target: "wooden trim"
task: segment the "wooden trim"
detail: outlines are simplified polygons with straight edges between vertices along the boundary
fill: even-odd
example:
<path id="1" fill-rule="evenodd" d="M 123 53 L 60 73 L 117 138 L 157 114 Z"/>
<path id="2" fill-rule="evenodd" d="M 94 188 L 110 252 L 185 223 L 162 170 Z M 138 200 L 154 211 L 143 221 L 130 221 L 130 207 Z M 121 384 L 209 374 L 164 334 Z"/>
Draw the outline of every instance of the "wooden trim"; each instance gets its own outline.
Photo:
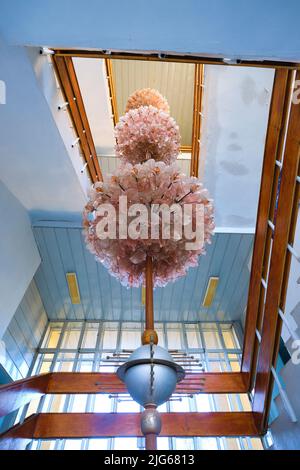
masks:
<path id="1" fill-rule="evenodd" d="M 4 385 L 0 385 L 0 417 L 5 416 L 12 412 L 17 410 L 21 407 L 29 403 L 30 401 L 40 397 L 46 392 L 47 387 L 49 378 L 49 374 L 44 374 L 42 375 L 36 376 L 24 379 Z"/>
<path id="2" fill-rule="evenodd" d="M 123 393 L 127 391 L 123 382 L 113 373 L 83 373 L 61 372 L 59 373 L 51 373 L 47 389 L 47 393 L 52 394 L 84 393 L 84 394 L 107 393 Z M 213 373 L 187 374 L 184 380 L 177 385 L 176 393 L 247 393 L 246 380 L 245 381 L 246 374 L 230 372 L 226 373 Z"/>
<path id="3" fill-rule="evenodd" d="M 204 73 L 204 68 L 203 64 L 195 64 L 194 87 L 194 95 L 193 116 L 192 139 L 192 148 L 190 168 L 190 175 L 193 176 L 198 177 L 199 164 L 200 140 L 201 132 L 202 116 L 201 116 L 203 93 L 203 87 L 200 85 L 203 85 Z"/>
<path id="4" fill-rule="evenodd" d="M 111 51 L 107 52 L 102 50 L 72 49 L 54 49 L 55 55 L 64 57 L 69 56 L 74 57 L 97 58 L 106 58 L 122 60 L 122 59 L 129 60 L 159 61 L 164 62 L 175 62 L 201 64 L 208 64 L 235 67 L 239 67 L 243 66 L 248 67 L 263 68 L 286 69 L 300 69 L 300 64 L 296 62 L 261 60 L 252 60 L 240 59 L 235 62 L 237 63 L 225 61 L 221 58 L 202 56 L 188 55 L 172 53 L 168 53 L 163 56 L 158 52 L 154 53 L 132 53 L 124 51 Z"/>
<path id="5" fill-rule="evenodd" d="M 264 432 L 267 428 L 267 424 L 273 386 L 273 378 L 271 372 L 271 366 L 276 366 L 281 328 L 281 320 L 278 314 L 278 310 L 284 300 L 287 286 L 289 266 L 289 257 L 287 257 L 287 246 L 291 236 L 291 229 L 295 227 L 293 209 L 295 208 L 294 199 L 296 187 L 296 177 L 298 173 L 300 148 L 300 105 L 291 103 L 289 122 L 281 174 L 281 179 L 272 248 L 262 329 L 262 338 L 258 355 L 256 382 L 254 391 L 253 408 L 256 418 L 256 423 L 260 432 Z M 300 73 L 298 72 L 295 79 L 300 80 Z"/>
<path id="6" fill-rule="evenodd" d="M 59 82 L 65 98 L 68 103 L 68 110 L 77 134 L 80 140 L 79 143 L 93 183 L 103 180 L 101 172 L 97 155 L 87 117 L 82 97 L 76 75 L 72 59 L 71 57 L 58 57 L 54 54 L 53 61 Z"/>
<path id="7" fill-rule="evenodd" d="M 33 437 L 37 439 L 89 438 L 126 436 L 142 437 L 140 426 L 141 413 L 43 413 L 38 415 Z M 209 412 L 199 413 L 161 413 L 162 425 L 160 437 L 185 436 L 215 437 L 222 436 L 258 436 L 253 417 L 252 412 Z"/>
<path id="8" fill-rule="evenodd" d="M 115 83 L 113 71 L 112 62 L 109 58 L 105 58 L 104 60 L 105 62 L 105 66 L 106 70 L 107 78 L 109 93 L 110 100 L 114 125 L 115 127 L 119 120 L 119 118 L 116 95 L 115 87 Z"/>
<path id="9" fill-rule="evenodd" d="M 11 450 L 24 449 L 29 442 L 34 439 L 90 438 L 123 436 L 142 437 L 140 426 L 141 413 L 41 413 L 30 416 L 22 424 L 15 426 L 8 431 L 0 435 L 0 450 Z M 161 437 L 183 436 L 200 437 L 243 436 L 257 437 L 259 435 L 255 424 L 253 413 L 249 412 L 193 412 L 189 413 L 161 413 L 162 423 Z"/>
<path id="10" fill-rule="evenodd" d="M 250 372 L 252 371 L 257 348 L 255 333 L 259 315 L 259 308 L 261 297 L 261 280 L 264 267 L 264 259 L 267 239 L 268 223 L 269 216 L 272 203 L 272 188 L 276 167 L 275 162 L 277 158 L 281 160 L 279 144 L 285 129 L 288 117 L 288 105 L 292 83 L 292 74 L 286 70 L 277 70 L 275 74 L 266 140 L 261 182 L 256 228 L 251 272 L 248 299 L 244 342 L 241 372 L 250 374 L 248 383 L 250 391 L 252 378 Z M 273 192 L 273 199 L 277 198 L 276 197 L 277 190 Z"/>
<path id="11" fill-rule="evenodd" d="M 46 394 L 85 394 L 108 393 L 124 393 L 127 391 L 123 382 L 119 379 L 115 373 L 105 373 L 55 372 L 31 377 L 15 382 L 0 387 L 0 416 L 5 416 L 14 411 L 27 404 L 32 400 Z M 191 373 L 187 374 L 183 381 L 177 384 L 176 393 L 188 394 L 199 393 L 213 393 L 217 394 L 234 393 L 247 393 L 246 374 L 231 372 L 223 373 L 200 373 L 202 374 Z"/>
<path id="12" fill-rule="evenodd" d="M 24 450 L 31 440 L 32 440 L 37 422 L 37 415 L 33 415 L 28 418 L 21 424 L 16 425 L 4 433 L 0 434 L 0 450 Z"/>
<path id="13" fill-rule="evenodd" d="M 180 148 L 180 152 L 183 153 L 192 153 L 192 146 L 190 145 L 184 145 L 186 146 L 181 146 Z"/>

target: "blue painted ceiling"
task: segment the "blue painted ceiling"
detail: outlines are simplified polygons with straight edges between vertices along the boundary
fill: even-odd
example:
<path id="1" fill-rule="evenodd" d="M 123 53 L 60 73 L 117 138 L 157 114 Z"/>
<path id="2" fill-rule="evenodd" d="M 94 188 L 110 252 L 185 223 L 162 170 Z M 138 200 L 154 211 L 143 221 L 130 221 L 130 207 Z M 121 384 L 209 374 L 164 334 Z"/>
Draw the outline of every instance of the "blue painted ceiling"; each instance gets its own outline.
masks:
<path id="1" fill-rule="evenodd" d="M 33 230 L 41 256 L 42 262 L 35 276 L 36 282 L 49 319 L 83 319 L 90 320 L 97 319 L 139 321 L 144 319 L 144 307 L 141 301 L 141 289 L 136 288 L 126 289 L 99 264 L 86 248 L 80 228 L 35 226 Z M 187 276 L 162 288 L 156 288 L 154 293 L 155 317 L 156 321 L 195 321 L 236 320 L 241 318 L 246 304 L 249 279 L 249 270 L 248 265 L 252 250 L 253 234 L 216 233 L 211 244 L 207 249 L 207 254 L 201 257 L 198 267 L 190 269 Z M 81 305 L 72 305 L 65 276 L 66 272 L 76 272 L 81 296 Z M 209 276 L 219 276 L 220 279 L 213 304 L 208 308 L 201 307 Z"/>

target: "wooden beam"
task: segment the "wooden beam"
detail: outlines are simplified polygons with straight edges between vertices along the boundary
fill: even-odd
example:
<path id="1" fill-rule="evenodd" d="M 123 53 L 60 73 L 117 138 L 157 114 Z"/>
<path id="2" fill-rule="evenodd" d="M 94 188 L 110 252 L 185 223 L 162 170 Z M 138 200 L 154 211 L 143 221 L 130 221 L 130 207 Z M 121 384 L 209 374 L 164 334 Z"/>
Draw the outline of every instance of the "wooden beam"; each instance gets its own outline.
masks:
<path id="1" fill-rule="evenodd" d="M 12 412 L 17 410 L 21 407 L 27 404 L 32 400 L 37 398 L 45 394 L 47 387 L 49 378 L 49 374 L 44 374 L 42 375 L 36 376 L 13 382 L 9 384 L 0 386 L 0 417 L 5 416 Z"/>
<path id="2" fill-rule="evenodd" d="M 0 435 L 0 450 L 24 450 L 29 443 L 32 439 L 34 434 L 35 429 L 37 420 L 37 415 L 33 415 L 28 418 L 21 424 L 16 425 L 4 433 Z"/>
<path id="3" fill-rule="evenodd" d="M 193 117 L 192 140 L 192 148 L 190 168 L 190 175 L 197 177 L 198 175 L 199 162 L 200 142 L 202 117 L 201 114 L 202 108 L 203 86 L 204 68 L 203 64 L 195 64 L 194 85 L 194 96 Z"/>
<path id="4" fill-rule="evenodd" d="M 242 67 L 240 66 L 259 68 L 290 69 L 300 69 L 300 64 L 296 62 L 289 62 L 265 60 L 253 60 L 239 59 L 238 61 L 226 62 L 221 58 L 203 56 L 197 55 L 197 56 L 172 53 L 165 54 L 163 58 L 159 52 L 147 53 L 139 53 L 123 51 L 111 51 L 80 49 L 54 49 L 55 55 L 65 57 L 69 56 L 73 57 L 92 58 L 100 59 L 102 58 L 106 58 L 122 60 L 138 60 L 147 61 L 170 62 L 180 63 L 209 64 L 233 67 Z"/>
<path id="5" fill-rule="evenodd" d="M 251 379 L 250 372 L 255 361 L 255 333 L 257 325 L 259 313 L 259 307 L 261 298 L 261 280 L 264 268 L 264 258 L 267 240 L 268 222 L 272 199 L 272 189 L 276 167 L 275 163 L 277 158 L 281 159 L 280 153 L 281 147 L 279 144 L 283 137 L 288 116 L 288 105 L 292 82 L 292 75 L 286 70 L 277 70 L 275 74 L 269 117 L 261 181 L 254 245 L 248 297 L 243 353 L 241 371 L 249 374 L 248 385 L 250 390 L 251 386 Z M 276 199 L 276 190 L 273 196 Z"/>
<path id="6" fill-rule="evenodd" d="M 58 372 L 56 373 L 49 373 L 31 377 L 5 385 L 0 386 L 0 416 L 5 416 L 14 411 L 27 404 L 32 400 L 37 398 L 45 394 L 83 394 L 112 393 L 126 393 L 127 390 L 123 382 L 119 379 L 115 373 L 87 373 Z M 228 372 L 226 373 L 205 373 L 197 374 L 191 373 L 187 374 L 184 380 L 177 385 L 176 392 L 180 394 L 211 393 L 219 394 L 230 393 L 247 393 L 246 376 L 248 375 L 240 373 Z"/>
<path id="7" fill-rule="evenodd" d="M 281 329 L 281 321 L 278 312 L 283 296 L 285 299 L 286 284 L 288 280 L 288 274 L 286 269 L 287 253 L 287 247 L 293 222 L 294 197 L 299 166 L 300 140 L 300 106 L 292 102 L 290 111 L 288 128 L 285 147 L 276 215 L 272 250 L 269 271 L 261 337 L 261 342 L 258 356 L 256 381 L 254 390 L 253 409 L 255 413 L 257 426 L 260 432 L 264 432 L 267 428 L 268 415 L 273 385 L 273 378 L 271 372 L 271 367 L 276 365 Z M 296 80 L 300 80 L 300 73 L 297 71 Z"/>
<path id="8" fill-rule="evenodd" d="M 142 437 L 140 426 L 141 413 L 43 413 L 38 415 L 33 437 L 37 439 L 89 438 L 102 437 L 113 437 L 120 436 L 125 437 L 132 436 Z M 161 413 L 162 423 L 162 428 L 160 436 L 198 436 L 202 437 L 215 436 L 257 436 L 258 434 L 254 421 L 252 412 L 217 412 L 194 413 Z"/>
<path id="9" fill-rule="evenodd" d="M 79 143 L 93 183 L 103 180 L 90 128 L 75 71 L 71 57 L 59 57 L 53 56 L 53 61 L 56 71 L 63 93 L 68 104 L 68 110 L 78 136 L 80 140 Z"/>
<path id="10" fill-rule="evenodd" d="M 61 372 L 59 373 L 51 373 L 47 389 L 47 393 L 52 394 L 73 394 L 80 393 L 84 394 L 107 393 L 126 393 L 127 391 L 123 382 L 119 379 L 115 373 L 83 373 Z M 226 373 L 213 373 L 187 374 L 184 380 L 177 385 L 176 393 L 232 393 L 247 393 L 246 379 L 246 374 L 230 372 Z"/>
<path id="11" fill-rule="evenodd" d="M 115 82 L 113 72 L 112 62 L 109 58 L 105 58 L 105 63 L 107 79 L 110 100 L 114 126 L 118 123 L 119 119 L 115 87 Z"/>

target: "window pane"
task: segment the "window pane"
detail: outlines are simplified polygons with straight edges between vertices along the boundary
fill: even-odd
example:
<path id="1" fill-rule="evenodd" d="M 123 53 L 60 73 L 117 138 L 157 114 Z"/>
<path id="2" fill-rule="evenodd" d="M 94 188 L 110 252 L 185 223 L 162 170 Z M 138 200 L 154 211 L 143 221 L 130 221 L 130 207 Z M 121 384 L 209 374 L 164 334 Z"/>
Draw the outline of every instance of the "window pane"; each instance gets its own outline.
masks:
<path id="1" fill-rule="evenodd" d="M 230 330 L 223 330 L 222 333 L 225 345 L 227 349 L 235 349 L 236 347 L 234 336 L 232 330 L 232 329 Z"/>
<path id="2" fill-rule="evenodd" d="M 167 328 L 167 333 L 168 349 L 182 349 L 181 333 L 181 329 L 179 325 L 180 324 L 172 323 L 168 323 Z"/>
<path id="3" fill-rule="evenodd" d="M 136 450 L 138 449 L 137 444 L 137 438 L 115 438 L 114 441 L 114 449 L 117 450 Z"/>
<path id="4" fill-rule="evenodd" d="M 240 448 L 240 444 L 238 439 L 236 438 L 224 438 L 224 445 L 225 449 L 230 450 L 239 450 Z"/>
<path id="5" fill-rule="evenodd" d="M 158 437 L 157 440 L 157 449 L 160 450 L 168 450 L 170 448 L 169 445 L 169 439 L 166 437 Z"/>
<path id="6" fill-rule="evenodd" d="M 203 331 L 203 333 L 205 344 L 206 349 L 222 349 L 222 346 L 220 340 L 219 335 L 217 331 Z"/>
<path id="7" fill-rule="evenodd" d="M 227 395 L 223 394 L 216 394 L 214 395 L 214 399 L 216 406 L 216 411 L 230 411 L 230 405 L 229 400 Z"/>
<path id="8" fill-rule="evenodd" d="M 81 323 L 74 323 L 69 325 L 68 326 L 68 327 L 64 334 L 61 347 L 64 349 L 77 349 L 81 331 Z"/>
<path id="9" fill-rule="evenodd" d="M 97 394 L 95 398 L 94 408 L 94 412 L 110 412 L 112 411 L 112 407 L 113 401 L 109 396 L 108 394 Z"/>
<path id="10" fill-rule="evenodd" d="M 64 449 L 67 450 L 80 450 L 81 448 L 82 440 L 78 439 L 67 439 L 65 442 Z"/>
<path id="11" fill-rule="evenodd" d="M 105 322 L 103 325 L 103 339 L 102 348 L 105 349 L 116 349 L 117 340 L 118 334 L 118 323 L 112 322 Z"/>
<path id="12" fill-rule="evenodd" d="M 117 412 L 140 412 L 140 405 L 128 397 L 124 397 L 123 400 L 121 396 L 119 396 L 119 397 L 117 400 Z"/>
<path id="13" fill-rule="evenodd" d="M 48 327 L 48 329 L 43 342 L 42 344 L 42 348 L 56 348 L 57 346 L 63 323 L 61 323 L 51 322 L 51 323 Z"/>
<path id="14" fill-rule="evenodd" d="M 88 348 L 92 349 L 96 347 L 96 344 L 98 336 L 99 327 L 99 323 L 87 323 L 85 329 L 81 348 Z"/>
<path id="15" fill-rule="evenodd" d="M 121 338 L 121 348 L 124 349 L 128 349 L 133 350 L 137 348 L 141 345 L 141 324 L 139 323 L 123 323 L 122 325 Z"/>
<path id="16" fill-rule="evenodd" d="M 197 447 L 197 450 L 216 450 L 218 449 L 217 440 L 216 438 L 200 438 L 198 439 L 199 445 L 198 443 L 199 447 Z"/>
<path id="17" fill-rule="evenodd" d="M 194 443 L 193 438 L 176 438 L 174 439 L 175 443 L 174 442 L 175 446 L 174 446 L 176 450 L 194 450 Z"/>
<path id="18" fill-rule="evenodd" d="M 81 413 L 85 412 L 86 409 L 87 395 L 81 394 L 71 396 L 71 401 L 68 412 L 76 412 Z"/>
<path id="19" fill-rule="evenodd" d="M 182 399 L 180 396 L 178 401 L 176 396 L 176 401 L 170 401 L 170 411 L 175 412 L 189 412 L 190 410 L 189 398 L 183 397 Z"/>
<path id="20" fill-rule="evenodd" d="M 98 439 L 89 439 L 88 449 L 91 450 L 104 450 L 108 449 L 109 440 L 108 439 L 100 438 Z"/>
<path id="21" fill-rule="evenodd" d="M 195 396 L 196 400 L 197 411 L 202 412 L 207 412 L 212 411 L 211 404 L 210 406 L 209 396 L 206 394 L 199 394 Z"/>
<path id="22" fill-rule="evenodd" d="M 44 404 L 42 412 L 62 412 L 64 411 L 64 407 L 66 396 L 67 395 L 47 395 Z"/>
<path id="23" fill-rule="evenodd" d="M 42 441 L 40 445 L 39 449 L 44 450 L 54 450 L 56 442 L 57 441 L 54 440 L 50 441 Z"/>

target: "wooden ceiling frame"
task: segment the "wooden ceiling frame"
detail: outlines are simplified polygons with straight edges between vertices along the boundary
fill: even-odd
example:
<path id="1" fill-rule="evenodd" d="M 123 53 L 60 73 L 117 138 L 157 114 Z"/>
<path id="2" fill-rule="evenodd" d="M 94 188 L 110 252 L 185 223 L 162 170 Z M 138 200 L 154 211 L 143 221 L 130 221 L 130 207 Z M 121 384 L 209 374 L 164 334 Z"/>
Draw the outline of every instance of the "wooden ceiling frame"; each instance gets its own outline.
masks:
<path id="1" fill-rule="evenodd" d="M 202 116 L 203 86 L 204 88 L 204 64 L 195 64 L 194 85 L 194 94 L 193 117 L 192 140 L 191 160 L 190 165 L 190 175 L 198 178 L 201 138 Z"/>
<path id="2" fill-rule="evenodd" d="M 119 119 L 115 87 L 115 81 L 113 73 L 112 61 L 110 59 L 106 58 L 103 60 L 105 61 L 106 75 L 108 85 L 109 95 L 112 113 L 112 115 L 114 126 L 118 123 Z"/>
<path id="3" fill-rule="evenodd" d="M 91 179 L 93 183 L 98 181 L 102 181 L 103 178 L 98 159 L 93 139 L 88 120 L 78 82 L 73 62 L 72 57 L 65 57 L 53 55 L 53 61 L 62 92 L 68 105 L 69 114 L 73 123 L 74 129 L 79 139 L 79 145 Z"/>
<path id="4" fill-rule="evenodd" d="M 293 243 L 299 199 L 300 115 L 300 106 L 291 101 L 295 77 L 300 80 L 299 64 L 255 63 L 245 61 L 237 65 L 276 68 L 275 73 L 266 140 L 251 272 L 241 371 L 236 373 L 201 374 L 202 382 L 198 383 L 199 378 L 191 374 L 182 385 L 178 386 L 177 393 L 195 392 L 200 393 L 250 393 L 254 386 L 254 394 L 252 412 L 206 413 L 188 413 L 164 414 L 163 421 L 171 423 L 166 435 L 211 435 L 217 436 L 232 435 L 262 435 L 266 432 L 273 385 L 272 369 L 276 366 L 282 322 L 279 310 L 284 313 L 284 309 L 291 257 L 290 247 Z M 94 375 L 78 373 L 78 377 L 59 373 L 35 377 L 0 388 L 0 405 L 4 403 L 6 411 L 20 405 L 20 401 L 48 393 L 105 393 L 123 390 L 123 385 L 109 374 L 97 374 L 97 384 Z M 71 57 L 84 57 L 107 58 L 107 54 L 93 51 L 55 51 L 53 59 L 75 128 L 80 139 L 84 155 L 89 156 L 87 163 L 93 182 L 102 178 L 96 155 Z M 66 416 L 35 415 L 0 437 L 1 446 L 8 442 L 13 443 L 31 436 L 70 437 L 74 426 L 69 423 L 76 414 Z M 193 174 L 197 175 L 199 152 L 196 142 L 196 121 L 200 133 L 201 101 L 201 86 L 203 78 L 203 62 L 235 66 L 213 59 L 166 57 L 165 61 L 194 62 L 197 79 L 195 83 L 194 128 L 193 138 L 194 146 Z M 85 426 L 82 437 L 95 436 L 95 425 L 88 414 L 80 414 L 76 419 Z M 151 60 L 163 60 L 158 57 L 125 54 L 109 54 L 109 58 Z M 118 434 L 126 420 L 122 413 L 111 419 L 118 421 Z M 128 414 L 130 424 L 139 414 Z M 135 429 L 134 435 L 140 434 L 138 425 Z M 102 433 L 111 432 L 106 429 Z"/>
<path id="5" fill-rule="evenodd" d="M 168 62 L 185 63 L 228 66 L 233 67 L 248 67 L 261 68 L 284 69 L 291 69 L 295 70 L 300 69 L 300 64 L 296 62 L 285 61 L 267 60 L 233 59 L 229 59 L 204 56 L 188 54 L 189 55 L 167 52 L 169 53 L 155 53 L 119 51 L 76 49 L 54 49 L 53 50 L 56 56 L 90 58 L 101 58 L 150 61 Z"/>
<path id="6" fill-rule="evenodd" d="M 293 101 L 293 79 L 299 84 L 300 76 L 299 70 L 295 75 L 289 70 L 287 78 L 287 89 L 290 100 L 288 110 L 288 116 L 286 124 L 287 130 L 285 137 L 283 137 L 282 153 L 283 157 L 280 161 L 281 167 L 280 182 L 273 219 L 271 226 L 273 243 L 268 258 L 269 269 L 266 277 L 262 283 L 265 291 L 265 300 L 262 315 L 262 319 L 256 330 L 259 343 L 254 387 L 253 410 L 258 430 L 263 433 L 267 431 L 269 411 L 271 402 L 274 379 L 272 372 L 276 367 L 282 327 L 282 319 L 280 312 L 284 313 L 291 259 L 291 253 L 289 249 L 293 244 L 297 220 L 300 190 L 299 179 L 300 145 L 300 107 L 298 103 Z"/>
<path id="7" fill-rule="evenodd" d="M 294 236 L 298 212 L 299 192 L 300 117 L 300 106 L 292 101 L 295 76 L 295 71 L 281 69 L 276 71 L 274 81 L 264 159 L 252 264 L 246 319 L 242 364 L 242 372 L 247 374 L 247 385 L 250 391 L 254 388 L 253 406 L 252 406 L 258 431 L 263 434 L 267 431 L 269 415 L 282 327 L 282 315 L 284 311 L 291 259 L 291 252 L 289 248 L 293 246 Z M 299 70 L 295 79 L 300 80 Z"/>

